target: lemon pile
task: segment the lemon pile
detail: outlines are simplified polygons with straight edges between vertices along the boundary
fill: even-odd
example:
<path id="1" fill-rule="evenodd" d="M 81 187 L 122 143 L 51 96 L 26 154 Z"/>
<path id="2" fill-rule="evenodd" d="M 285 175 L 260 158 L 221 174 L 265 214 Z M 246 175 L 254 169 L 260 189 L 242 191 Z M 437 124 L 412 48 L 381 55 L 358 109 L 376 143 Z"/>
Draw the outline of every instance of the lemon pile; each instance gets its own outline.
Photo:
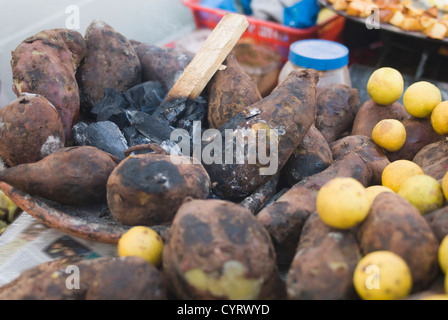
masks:
<path id="1" fill-rule="evenodd" d="M 367 85 L 367 91 L 372 101 L 381 106 L 387 107 L 396 102 L 403 96 L 403 105 L 405 109 L 411 117 L 422 119 L 430 118 L 434 131 L 443 136 L 448 135 L 448 101 L 442 101 L 442 95 L 440 89 L 435 85 L 427 81 L 418 81 L 412 84 L 405 90 L 403 78 L 400 72 L 393 68 L 387 67 L 383 67 L 374 71 L 369 78 Z M 372 133 L 372 138 L 375 143 L 386 151 L 393 152 L 400 150 L 406 141 L 406 130 L 400 121 L 393 119 L 385 119 L 376 124 Z"/>

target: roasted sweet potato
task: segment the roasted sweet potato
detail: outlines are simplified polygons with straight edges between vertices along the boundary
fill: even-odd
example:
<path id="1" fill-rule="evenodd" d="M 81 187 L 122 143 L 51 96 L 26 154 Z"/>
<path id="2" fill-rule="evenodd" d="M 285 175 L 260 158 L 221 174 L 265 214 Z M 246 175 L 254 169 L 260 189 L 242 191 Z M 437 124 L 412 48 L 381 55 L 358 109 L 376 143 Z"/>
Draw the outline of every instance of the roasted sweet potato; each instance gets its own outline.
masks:
<path id="1" fill-rule="evenodd" d="M 340 138 L 343 133 L 350 131 L 355 117 L 360 107 L 360 102 L 358 92 L 358 90 L 342 84 L 333 84 L 318 90 L 317 99 L 317 112 L 315 124 L 316 128 L 320 131 L 329 144 Z"/>
<path id="2" fill-rule="evenodd" d="M 209 196 L 210 188 L 210 178 L 201 164 L 194 164 L 191 158 L 179 156 L 185 163 L 174 164 L 170 155 L 162 154 L 147 153 L 128 157 L 121 162 L 111 174 L 107 183 L 107 200 L 111 213 L 116 220 L 126 225 L 155 225 L 171 223 L 176 212 L 185 199 L 189 197 L 203 200 Z"/>
<path id="3" fill-rule="evenodd" d="M 405 127 L 406 131 L 406 139 L 404 144 L 398 151 L 394 152 L 386 152 L 387 156 L 391 162 L 401 159 L 409 160 L 413 160 L 416 154 L 424 147 L 430 144 L 444 139 L 444 137 L 436 133 L 432 127 L 431 122 L 429 118 L 424 119 L 416 118 L 410 118 L 402 120 L 402 122 Z"/>
<path id="4" fill-rule="evenodd" d="M 63 125 L 56 109 L 45 97 L 34 94 L 23 93 L 20 98 L 16 99 L 0 110 L 0 157 L 11 167 L 19 164 L 36 162 L 57 150 L 64 147 L 65 143 L 65 135 Z"/>
<path id="5" fill-rule="evenodd" d="M 89 112 L 94 105 L 104 97 L 106 89 L 111 88 L 122 93 L 141 82 L 141 67 L 140 62 L 129 40 L 123 35 L 105 22 L 99 20 L 95 20 L 88 26 L 84 37 L 87 49 L 86 56 L 76 74 L 76 78 L 79 84 L 82 110 Z"/>
<path id="6" fill-rule="evenodd" d="M 313 125 L 312 125 L 300 144 L 294 151 L 290 157 L 282 170 L 282 174 L 288 184 L 292 186 L 307 177 L 324 170 L 333 163 L 333 156 L 329 145 L 324 137 L 318 129 Z"/>
<path id="7" fill-rule="evenodd" d="M 254 80 L 242 69 L 234 55 L 230 53 L 222 64 L 227 67 L 223 70 L 218 70 L 208 84 L 208 125 L 212 128 L 218 128 L 224 123 L 231 119 L 234 115 L 240 112 L 249 106 L 261 100 L 262 97 Z"/>
<path id="8" fill-rule="evenodd" d="M 86 292 L 85 299 L 88 300 L 165 300 L 167 296 L 162 274 L 155 266 L 142 258 L 129 256 L 129 257 L 116 258 L 105 264 L 102 268 L 92 280 Z"/>
<path id="9" fill-rule="evenodd" d="M 178 299 L 195 299 L 199 300 L 220 299 L 279 299 L 284 298 L 284 287 L 279 275 L 275 261 L 275 252 L 268 234 L 249 210 L 235 203 L 229 201 L 208 199 L 210 200 L 192 200 L 185 203 L 181 206 L 176 215 L 169 231 L 163 252 L 163 272 L 170 292 Z"/>
<path id="10" fill-rule="evenodd" d="M 316 210 L 316 198 L 318 190 L 327 182 L 336 177 L 352 177 L 356 179 L 366 186 L 370 183 L 372 175 L 371 170 L 361 156 L 354 152 L 350 152 L 335 160 L 327 169 L 302 180 L 293 186 L 276 200 L 267 206 L 257 214 L 257 219 L 268 231 L 273 241 L 276 251 L 278 262 L 283 265 L 289 265 L 294 257 L 303 226 L 308 217 Z"/>
<path id="11" fill-rule="evenodd" d="M 448 140 L 441 140 L 427 145 L 417 152 L 416 156 L 411 160 L 416 163 L 423 169 L 424 173 L 431 176 L 437 180 L 441 180 L 448 171 Z"/>
<path id="12" fill-rule="evenodd" d="M 330 148 L 332 152 L 334 159 L 338 158 L 349 152 L 354 152 L 361 156 L 361 157 L 372 171 L 372 179 L 369 184 L 382 184 L 381 177 L 384 169 L 390 162 L 384 151 L 379 146 L 375 144 L 372 138 L 361 135 L 351 135 L 342 138 L 330 144 Z"/>
<path id="13" fill-rule="evenodd" d="M 403 105 L 398 102 L 396 102 L 391 105 L 379 105 L 371 100 L 367 100 L 362 104 L 357 113 L 353 121 L 353 124 L 351 132 L 352 135 L 363 135 L 371 138 L 372 131 L 374 126 L 380 121 L 384 119 L 395 119 L 401 121 L 410 117 Z"/>
<path id="14" fill-rule="evenodd" d="M 110 174 L 119 162 L 119 160 L 111 155 L 98 149 L 99 148 L 88 146 L 74 146 L 59 149 L 41 160 L 33 163 L 22 164 L 0 171 L 0 180 L 9 184 L 19 190 L 23 192 L 57 202 L 61 204 L 74 205 L 80 205 L 104 202 L 106 199 L 106 186 L 107 180 Z"/>
<path id="15" fill-rule="evenodd" d="M 88 299 L 105 300 L 161 300 L 166 299 L 165 290 L 162 280 L 161 272 L 141 257 L 103 257 L 94 259 L 73 261 L 64 259 L 60 262 L 58 260 L 40 265 L 24 272 L 15 280 L 0 289 L 0 300 L 84 300 Z M 76 280 L 74 272 L 79 272 Z M 67 284 L 75 286 L 71 288 Z M 135 275 L 130 278 L 130 274 Z"/>
<path id="16" fill-rule="evenodd" d="M 194 54 L 188 51 L 178 48 L 162 47 L 155 45 L 134 40 L 130 40 L 131 43 L 139 59 L 142 70 L 142 82 L 151 81 L 157 81 L 161 83 L 164 90 L 168 92 L 194 57 Z"/>
<path id="17" fill-rule="evenodd" d="M 445 205 L 445 206 L 439 209 L 424 215 L 424 217 L 428 224 L 431 228 L 436 237 L 440 243 L 445 236 L 448 235 L 448 205 Z"/>
<path id="18" fill-rule="evenodd" d="M 439 272 L 438 261 L 438 242 L 434 234 L 426 221 L 416 208 L 408 201 L 396 193 L 388 192 L 384 192 L 376 196 L 373 202 L 369 213 L 365 220 L 360 224 L 357 233 L 357 238 L 363 255 L 373 251 L 384 250 L 392 251 L 402 257 L 407 263 L 411 271 L 414 292 L 424 289 L 433 281 Z"/>
<path id="19" fill-rule="evenodd" d="M 12 53 L 11 63 L 13 80 L 13 90 L 18 97 L 24 92 L 32 93 L 41 95 L 51 102 L 57 109 L 64 127 L 65 139 L 71 140 L 71 128 L 77 122 L 80 108 L 80 100 L 78 86 L 75 76 L 75 72 L 86 53 L 86 47 L 84 39 L 80 33 L 74 30 L 62 29 L 52 29 L 40 32 L 24 40 Z"/>
<path id="20" fill-rule="evenodd" d="M 293 72 L 265 98 L 243 110 L 219 128 L 221 134 L 216 136 L 214 140 L 204 141 L 203 148 L 218 145 L 221 158 L 209 164 L 204 164 L 210 176 L 212 183 L 216 183 L 215 189 L 218 195 L 227 199 L 234 199 L 243 198 L 249 195 L 266 182 L 282 168 L 304 137 L 314 121 L 316 112 L 316 87 L 318 76 L 315 70 L 310 69 Z M 236 147 L 235 151 L 226 145 L 226 132 L 229 128 L 233 133 Z M 253 137 L 255 141 L 251 144 L 246 142 L 245 137 Z M 264 147 L 257 141 L 264 137 L 266 142 Z M 227 159 L 229 151 L 233 152 L 230 163 Z M 244 157 L 243 161 L 238 160 L 239 155 Z M 265 155 L 268 159 L 261 159 L 261 155 Z M 278 131 L 277 140 L 274 129 Z M 238 152 L 238 148 L 244 150 L 244 152 Z M 222 143 L 216 143 L 217 139 Z M 257 150 L 253 150 L 255 146 Z"/>
<path id="21" fill-rule="evenodd" d="M 309 216 L 302 229 L 300 241 L 298 245 L 297 251 L 289 268 L 286 281 L 286 286 L 288 299 L 323 300 L 333 300 L 356 299 L 356 294 L 353 285 L 353 273 L 360 256 L 360 250 L 355 236 L 350 231 L 344 230 L 336 230 L 326 225 L 320 218 L 315 211 Z"/>

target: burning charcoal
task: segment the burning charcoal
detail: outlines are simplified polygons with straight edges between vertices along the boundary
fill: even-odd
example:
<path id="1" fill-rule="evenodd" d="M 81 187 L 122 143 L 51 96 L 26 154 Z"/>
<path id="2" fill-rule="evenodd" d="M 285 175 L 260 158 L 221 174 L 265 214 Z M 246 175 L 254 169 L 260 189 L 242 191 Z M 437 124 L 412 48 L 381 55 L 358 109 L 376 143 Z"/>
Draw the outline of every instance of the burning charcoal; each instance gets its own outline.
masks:
<path id="1" fill-rule="evenodd" d="M 135 127 L 131 126 L 131 127 L 124 128 L 122 131 L 124 135 L 128 145 L 130 147 L 138 145 L 149 144 L 153 142 L 138 131 Z"/>
<path id="2" fill-rule="evenodd" d="M 151 115 L 144 112 L 137 112 L 134 114 L 133 121 L 136 129 L 147 138 L 156 143 L 159 144 L 166 140 L 170 140 L 171 133 L 175 129 L 170 126 L 159 121 Z"/>
<path id="3" fill-rule="evenodd" d="M 172 126 L 176 126 L 177 120 L 181 119 L 187 108 L 187 104 L 190 101 L 186 98 L 180 98 L 178 99 L 168 100 L 162 103 L 153 113 L 154 118 L 163 123 Z"/>
<path id="4" fill-rule="evenodd" d="M 204 124 L 207 113 L 207 104 L 198 100 L 193 104 L 190 105 L 195 107 L 196 108 L 191 108 L 191 112 L 186 115 L 181 119 L 178 122 L 176 127 L 185 129 L 191 133 L 191 131 L 193 127 L 193 122 L 198 121 L 199 121 Z M 206 127 L 202 125 L 201 127 Z"/>
<path id="5" fill-rule="evenodd" d="M 168 154 L 175 155 L 181 155 L 182 153 L 182 152 L 179 146 L 176 142 L 169 140 L 164 140 L 160 145 L 160 147 L 164 149 Z"/>
<path id="6" fill-rule="evenodd" d="M 156 108 L 160 105 L 166 94 L 160 82 L 156 81 L 148 81 L 135 86 L 124 93 L 124 96 L 131 106 L 140 111 L 152 114 Z"/>
<path id="7" fill-rule="evenodd" d="M 114 123 L 121 129 L 125 128 L 131 124 L 129 119 L 127 110 L 124 109 L 120 106 L 115 105 L 117 104 L 110 104 L 112 105 L 104 106 L 98 113 L 97 118 L 97 122 L 99 122 L 110 121 Z"/>
<path id="8" fill-rule="evenodd" d="M 191 100 L 187 98 L 182 98 L 164 101 L 158 108 L 154 111 L 153 116 L 160 121 L 171 126 L 178 127 L 178 122 L 186 118 L 189 118 L 184 121 L 193 120 L 190 116 L 194 115 L 200 118 L 199 120 L 203 120 L 202 112 L 206 112 L 207 100 L 200 96 L 197 100 Z"/>
<path id="9" fill-rule="evenodd" d="M 81 146 L 85 145 L 86 135 L 86 130 L 88 126 L 85 122 L 79 122 L 72 127 L 72 131 L 74 139 L 75 144 Z"/>
<path id="10" fill-rule="evenodd" d="M 201 95 L 195 100 L 194 101 L 190 100 L 187 106 L 184 117 L 191 117 L 196 116 L 202 118 L 197 120 L 202 120 L 203 115 L 201 113 L 207 109 L 208 103 L 207 98 Z"/>
<path id="11" fill-rule="evenodd" d="M 124 159 L 124 151 L 129 148 L 126 140 L 123 134 L 119 128 L 116 124 L 110 121 L 103 121 L 101 122 L 93 123 L 88 126 L 85 130 L 86 135 L 85 140 L 85 145 L 95 146 L 96 147 L 115 156 L 121 160 Z"/>
<path id="12" fill-rule="evenodd" d="M 109 88 L 105 90 L 105 92 L 104 97 L 98 102 L 95 104 L 91 110 L 91 114 L 98 115 L 103 108 L 108 107 L 115 106 L 115 108 L 124 110 L 128 108 L 129 107 L 129 103 L 128 102 L 124 97 L 124 96 L 114 89 L 110 88 Z"/>
<path id="13" fill-rule="evenodd" d="M 250 210 L 255 216 L 263 208 L 270 199 L 276 195 L 277 187 L 279 180 L 279 175 L 277 174 L 270 180 L 263 185 L 253 193 L 240 202 L 240 204 Z"/>

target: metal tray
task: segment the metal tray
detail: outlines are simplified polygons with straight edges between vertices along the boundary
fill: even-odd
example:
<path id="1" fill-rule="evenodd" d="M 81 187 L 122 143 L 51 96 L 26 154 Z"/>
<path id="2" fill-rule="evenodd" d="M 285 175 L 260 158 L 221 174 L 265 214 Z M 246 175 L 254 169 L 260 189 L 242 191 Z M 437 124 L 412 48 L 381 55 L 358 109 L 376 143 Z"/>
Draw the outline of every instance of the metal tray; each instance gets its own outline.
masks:
<path id="1" fill-rule="evenodd" d="M 400 29 L 400 28 L 388 23 L 380 23 L 380 29 L 377 30 L 383 30 L 395 33 L 404 36 L 410 37 L 421 40 L 439 43 L 448 43 L 448 38 L 446 37 L 442 40 L 430 38 L 421 32 L 413 31 L 407 31 Z M 323 6 L 346 18 L 346 19 L 357 22 L 362 24 L 366 24 L 366 18 L 362 18 L 348 15 L 343 11 L 335 10 L 330 3 L 326 0 L 318 0 L 318 3 Z M 417 7 L 415 8 L 422 8 L 427 9 L 428 7 L 420 1 L 415 0 L 411 2 Z"/>
<path id="2" fill-rule="evenodd" d="M 40 222 L 50 227 L 61 231 L 87 240 L 113 244 L 117 243 L 122 234 L 127 231 L 130 227 L 121 224 L 114 219 L 110 212 L 106 203 L 96 205 L 79 207 L 62 205 L 52 201 L 29 195 L 20 191 L 6 183 L 0 181 L 0 188 L 18 207 L 32 216 Z"/>

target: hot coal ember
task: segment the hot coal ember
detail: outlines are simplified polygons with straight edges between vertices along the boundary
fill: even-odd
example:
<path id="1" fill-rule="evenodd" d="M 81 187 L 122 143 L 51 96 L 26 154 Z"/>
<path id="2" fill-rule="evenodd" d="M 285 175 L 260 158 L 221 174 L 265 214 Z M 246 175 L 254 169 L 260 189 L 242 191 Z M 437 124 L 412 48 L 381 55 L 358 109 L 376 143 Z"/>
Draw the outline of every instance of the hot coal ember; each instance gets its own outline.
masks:
<path id="1" fill-rule="evenodd" d="M 125 138 L 122 132 L 116 124 L 110 121 L 102 121 L 100 122 L 92 123 L 88 125 L 81 122 L 74 126 L 75 138 L 75 143 L 78 145 L 83 145 L 94 146 L 115 156 L 120 159 L 124 159 L 124 153 L 129 147 Z"/>
<path id="2" fill-rule="evenodd" d="M 160 82 L 156 81 L 147 81 L 135 86 L 127 91 L 123 94 L 125 99 L 129 102 L 130 106 L 137 110 L 148 113 L 148 114 L 152 114 L 157 107 L 161 104 L 166 94 Z"/>
<path id="3" fill-rule="evenodd" d="M 190 156 L 193 149 L 193 129 L 200 129 L 201 133 L 208 128 L 206 124 L 207 102 L 206 96 L 199 96 L 197 100 L 181 99 L 170 101 L 163 100 L 166 94 L 160 82 L 156 81 L 147 81 L 137 85 L 122 94 L 113 89 L 106 89 L 104 97 L 90 110 L 89 121 L 81 121 L 73 127 L 76 145 L 93 145 L 122 159 L 124 158 L 123 151 L 134 146 L 152 144 L 157 144 L 170 154 L 185 152 L 179 148 L 178 141 L 172 141 L 172 134 L 175 129 L 185 129 L 181 135 L 183 142 L 190 141 Z M 141 152 L 138 147 L 134 153 L 150 152 L 142 148 Z M 179 133 L 174 136 L 179 137 Z"/>
<path id="4" fill-rule="evenodd" d="M 187 98 L 181 98 L 168 100 L 164 100 L 152 114 L 158 121 L 177 128 L 184 128 L 188 130 L 191 121 L 204 121 L 207 109 L 207 99 L 200 95 L 195 101 Z"/>
<path id="5" fill-rule="evenodd" d="M 130 126 L 123 129 L 122 131 L 124 135 L 129 146 L 143 145 L 146 144 L 154 143 L 155 142 L 146 137 L 137 130 L 134 126 Z"/>
<path id="6" fill-rule="evenodd" d="M 106 89 L 104 97 L 92 108 L 91 113 L 96 119 L 97 122 L 105 121 L 109 121 L 113 122 L 121 129 L 122 129 L 130 125 L 130 121 L 128 115 L 130 105 L 123 95 L 118 92 L 114 89 Z"/>

